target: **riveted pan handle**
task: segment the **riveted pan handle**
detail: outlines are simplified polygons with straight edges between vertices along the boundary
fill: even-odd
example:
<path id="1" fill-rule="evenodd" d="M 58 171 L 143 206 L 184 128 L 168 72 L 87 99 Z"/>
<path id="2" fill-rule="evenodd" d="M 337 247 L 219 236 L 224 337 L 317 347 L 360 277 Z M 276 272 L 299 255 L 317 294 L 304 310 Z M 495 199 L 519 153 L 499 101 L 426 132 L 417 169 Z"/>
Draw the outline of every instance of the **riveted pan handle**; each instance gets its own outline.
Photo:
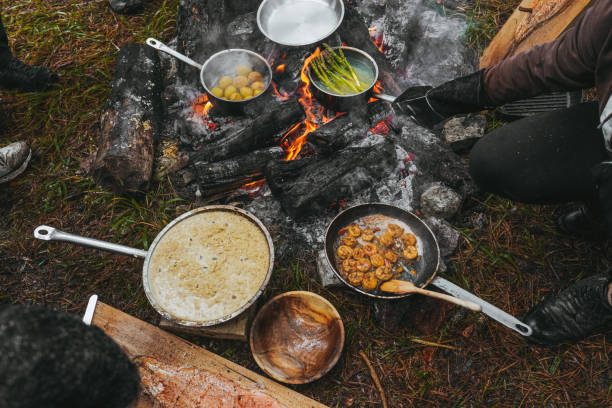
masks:
<path id="1" fill-rule="evenodd" d="M 111 243 L 104 241 L 63 232 L 52 227 L 43 225 L 36 228 L 34 232 L 35 238 L 50 241 L 62 241 L 103 250 L 131 256 L 138 258 L 145 258 L 147 254 L 147 251 L 137 249 L 122 245 Z"/>
<path id="2" fill-rule="evenodd" d="M 518 319 L 469 292 L 447 280 L 437 276 L 431 283 L 431 284 L 460 299 L 471 301 L 482 306 L 482 312 L 491 318 L 508 327 L 526 337 L 532 335 L 532 328 Z"/>
<path id="3" fill-rule="evenodd" d="M 186 56 L 167 46 L 163 43 L 153 38 L 149 38 L 146 40 L 146 44 L 156 49 L 171 55 L 180 60 L 201 70 L 202 69 L 202 65 L 198 63 Z"/>

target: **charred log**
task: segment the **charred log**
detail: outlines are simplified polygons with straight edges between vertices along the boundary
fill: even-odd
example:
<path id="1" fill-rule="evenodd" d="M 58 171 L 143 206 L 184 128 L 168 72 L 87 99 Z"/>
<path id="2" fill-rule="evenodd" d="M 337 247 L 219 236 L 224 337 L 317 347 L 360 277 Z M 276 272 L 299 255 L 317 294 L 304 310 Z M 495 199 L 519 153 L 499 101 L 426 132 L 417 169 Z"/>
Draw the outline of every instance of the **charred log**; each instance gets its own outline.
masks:
<path id="1" fill-rule="evenodd" d="M 267 163 L 273 160 L 281 160 L 285 152 L 279 147 L 271 147 L 265 149 L 257 150 L 244 155 L 235 157 L 227 160 L 211 163 L 195 162 L 194 166 L 198 179 L 198 184 L 203 195 L 206 196 L 217 193 L 223 190 L 227 190 L 236 188 L 249 182 L 263 178 L 264 169 Z"/>
<path id="2" fill-rule="evenodd" d="M 295 100 L 285 101 L 272 104 L 257 117 L 249 117 L 241 121 L 241 126 L 229 126 L 219 132 L 214 141 L 206 144 L 191 155 L 190 160 L 193 163 L 200 161 L 209 163 L 219 161 L 231 157 L 248 153 L 254 150 L 272 146 L 278 134 L 304 119 L 304 112 L 300 104 Z"/>
<path id="3" fill-rule="evenodd" d="M 256 0 L 184 0 L 179 3 L 177 18 L 178 51 L 201 63 L 216 52 L 229 48 L 247 48 L 262 53 L 264 49 L 257 49 L 269 46 L 269 43 L 256 27 L 255 14 L 260 2 Z M 180 64 L 178 68 L 179 77 L 194 85 L 199 84 L 199 71 L 185 64 Z"/>
<path id="4" fill-rule="evenodd" d="M 98 143 L 98 149 L 93 166 L 93 176 L 98 184 L 119 194 L 147 191 L 153 168 L 154 144 L 158 136 L 160 125 L 159 120 L 161 113 L 161 82 L 160 65 L 157 52 L 149 46 L 131 43 L 124 46 L 118 53 L 111 93 L 101 117 L 101 131 Z"/>
<path id="5" fill-rule="evenodd" d="M 346 115 L 341 116 L 311 132 L 307 137 L 308 143 L 321 153 L 328 154 L 337 151 L 366 136 L 368 130 L 387 118 L 391 113 L 390 105 L 385 102 L 378 101 L 367 104 L 365 120 L 363 113 L 354 111 Z"/>
<path id="6" fill-rule="evenodd" d="M 307 215 L 325 212 L 339 202 L 345 200 L 361 190 L 371 186 L 394 169 L 395 163 L 395 152 L 393 143 L 386 140 L 373 146 L 348 148 L 343 150 L 332 156 L 318 159 L 305 159 L 290 161 L 277 161 L 269 163 L 265 171 L 266 178 L 273 194 L 280 201 L 284 211 L 294 218 L 299 218 Z"/>
<path id="7" fill-rule="evenodd" d="M 345 147 L 357 139 L 366 135 L 367 129 L 363 121 L 356 121 L 352 115 L 344 115 L 316 129 L 307 136 L 307 142 L 313 146 L 318 151 L 325 154 L 329 154 Z"/>
<path id="8" fill-rule="evenodd" d="M 379 78 L 386 93 L 394 95 L 399 95 L 402 90 L 396 79 L 396 71 L 389 62 L 384 55 L 373 42 L 370 36 L 368 28 L 357 11 L 352 7 L 347 7 L 345 11 L 344 19 L 338 30 L 338 32 L 342 39 L 347 45 L 359 48 L 368 53 L 377 63 L 379 70 Z"/>

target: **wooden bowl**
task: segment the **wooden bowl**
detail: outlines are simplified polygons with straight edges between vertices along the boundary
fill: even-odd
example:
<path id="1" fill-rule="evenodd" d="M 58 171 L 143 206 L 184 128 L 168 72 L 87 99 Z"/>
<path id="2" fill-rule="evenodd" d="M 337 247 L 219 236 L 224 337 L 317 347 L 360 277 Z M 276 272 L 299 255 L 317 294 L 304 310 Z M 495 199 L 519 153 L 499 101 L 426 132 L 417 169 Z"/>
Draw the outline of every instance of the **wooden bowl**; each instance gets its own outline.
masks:
<path id="1" fill-rule="evenodd" d="M 263 371 L 276 380 L 291 384 L 302 384 L 317 380 L 329 371 L 338 361 L 344 345 L 344 327 L 339 314 L 331 303 L 319 295 L 305 291 L 293 291 L 276 296 L 263 306 L 254 319 L 250 333 L 250 345 L 254 359 Z"/>

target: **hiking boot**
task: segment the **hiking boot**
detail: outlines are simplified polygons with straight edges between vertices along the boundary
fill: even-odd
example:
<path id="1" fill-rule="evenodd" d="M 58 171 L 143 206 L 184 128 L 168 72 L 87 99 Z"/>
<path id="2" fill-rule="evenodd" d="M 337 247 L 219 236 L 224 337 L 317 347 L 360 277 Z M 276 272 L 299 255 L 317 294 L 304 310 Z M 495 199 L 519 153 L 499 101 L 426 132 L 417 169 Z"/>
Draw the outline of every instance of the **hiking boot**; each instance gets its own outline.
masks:
<path id="1" fill-rule="evenodd" d="M 573 211 L 561 216 L 557 220 L 557 224 L 560 230 L 566 234 L 584 238 L 595 239 L 605 239 L 608 235 L 608 230 L 605 221 L 601 215 L 585 206 L 583 206 Z"/>
<path id="2" fill-rule="evenodd" d="M 609 284 L 612 280 L 612 270 L 577 281 L 557 295 L 550 296 L 546 299 L 532 308 L 522 321 L 533 329 L 533 334 L 528 339 L 544 345 L 554 345 L 566 342 L 576 342 L 592 334 L 603 332 L 612 328 L 612 307 L 609 302 L 608 297 Z"/>
<path id="3" fill-rule="evenodd" d="M 7 89 L 18 89 L 29 92 L 36 91 L 42 91 L 52 84 L 58 82 L 58 75 L 44 67 L 28 65 L 16 58 L 11 57 L 6 65 L 3 65 L 0 69 L 0 88 Z"/>
<path id="4" fill-rule="evenodd" d="M 24 140 L 10 144 L 0 149 L 0 183 L 8 182 L 16 177 L 25 170 L 31 158 L 31 150 Z"/>

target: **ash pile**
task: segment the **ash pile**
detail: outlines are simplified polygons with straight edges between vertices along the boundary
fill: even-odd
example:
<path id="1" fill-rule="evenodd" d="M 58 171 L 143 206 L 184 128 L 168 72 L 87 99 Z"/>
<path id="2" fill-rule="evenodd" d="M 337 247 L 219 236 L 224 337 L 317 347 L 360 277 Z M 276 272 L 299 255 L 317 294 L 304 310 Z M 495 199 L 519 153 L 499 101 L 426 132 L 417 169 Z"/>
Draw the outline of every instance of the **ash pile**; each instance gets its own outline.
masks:
<path id="1" fill-rule="evenodd" d="M 322 248 L 326 226 L 341 209 L 364 202 L 385 202 L 422 215 L 438 236 L 443 256 L 453 252 L 459 235 L 446 220 L 453 217 L 467 197 L 475 191 L 464 162 L 444 139 L 445 130 L 430 131 L 413 123 L 408 117 L 395 113 L 388 102 L 377 100 L 357 105 L 347 113 L 331 111 L 319 103 L 310 92 L 304 69 L 308 58 L 321 44 L 304 47 L 287 47 L 271 42 L 258 29 L 256 18 L 259 1 L 249 0 L 214 1 L 184 0 L 179 3 L 176 38 L 167 45 L 201 64 L 218 51 L 231 48 L 250 49 L 267 59 L 273 71 L 272 82 L 267 92 L 246 106 L 242 114 L 227 114 L 208 99 L 200 82 L 199 70 L 142 44 L 131 44 L 120 50 L 111 94 L 103 116 L 100 149 L 92 167 L 97 182 L 121 194 L 146 190 L 153 174 L 160 176 L 170 173 L 184 199 L 198 204 L 229 203 L 242 206 L 263 221 L 273 234 L 278 260 Z M 376 62 L 380 71 L 375 89 L 397 97 L 408 86 L 438 84 L 477 69 L 476 55 L 462 42 L 467 25 L 462 12 L 428 0 L 345 0 L 344 22 L 325 42 L 331 46 L 347 45 L 367 52 Z M 462 120 L 453 122 L 448 133 L 461 134 L 467 127 Z M 121 157 L 125 146 L 139 146 L 137 156 Z M 477 120 L 479 131 L 482 135 L 484 121 Z"/>

